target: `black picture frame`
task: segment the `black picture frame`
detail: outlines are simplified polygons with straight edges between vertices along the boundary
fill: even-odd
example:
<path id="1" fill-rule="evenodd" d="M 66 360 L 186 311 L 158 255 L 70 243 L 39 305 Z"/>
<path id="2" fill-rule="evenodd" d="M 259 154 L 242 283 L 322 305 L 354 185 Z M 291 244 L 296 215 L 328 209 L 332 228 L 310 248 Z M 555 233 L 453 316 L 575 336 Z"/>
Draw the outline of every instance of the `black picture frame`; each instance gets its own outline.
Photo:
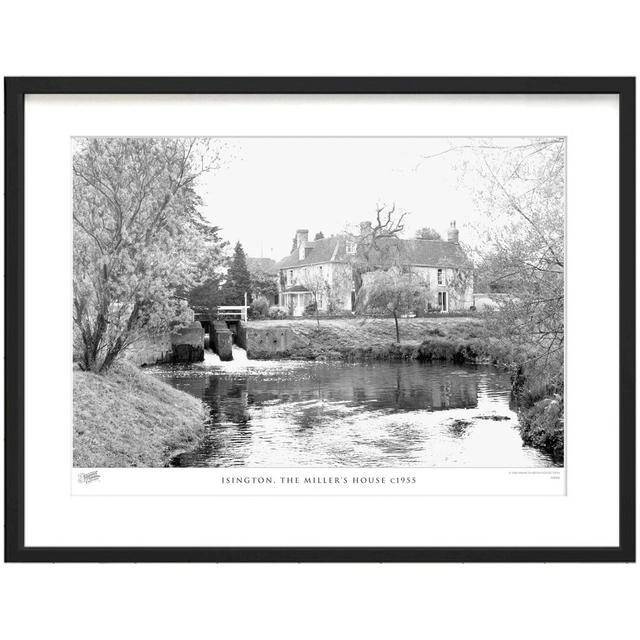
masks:
<path id="1" fill-rule="evenodd" d="M 10 562 L 635 562 L 635 159 L 635 77 L 227 77 L 5 77 L 5 466 L 5 561 Z M 615 94 L 619 97 L 620 279 L 620 347 L 619 502 L 619 546 L 612 547 L 198 547 L 26 547 L 24 537 L 24 254 L 24 154 L 25 150 L 24 101 L 27 94 L 525 94 Z"/>

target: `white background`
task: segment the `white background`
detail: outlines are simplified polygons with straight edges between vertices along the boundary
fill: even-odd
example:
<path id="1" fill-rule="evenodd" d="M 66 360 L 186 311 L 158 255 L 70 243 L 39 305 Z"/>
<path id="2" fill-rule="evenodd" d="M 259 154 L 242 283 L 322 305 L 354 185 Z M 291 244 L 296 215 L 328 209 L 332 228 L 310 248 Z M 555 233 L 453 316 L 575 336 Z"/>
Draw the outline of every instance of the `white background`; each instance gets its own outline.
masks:
<path id="1" fill-rule="evenodd" d="M 4 75 L 275 75 L 633 75 L 638 74 L 637 21 L 628 2 L 570 4 L 544 1 L 520 7 L 511 2 L 453 3 L 322 3 L 314 7 L 301 3 L 243 3 L 232 15 L 229 3 L 152 3 L 113 2 L 90 7 L 88 3 L 15 3 L 1 14 L 0 58 Z M 636 611 L 640 573 L 637 566 L 580 565 L 282 566 L 10 566 L 1 567 L 0 624 L 10 637 L 121 638 L 193 636 L 238 637 L 432 637 L 551 638 L 630 637 L 639 626 Z"/>

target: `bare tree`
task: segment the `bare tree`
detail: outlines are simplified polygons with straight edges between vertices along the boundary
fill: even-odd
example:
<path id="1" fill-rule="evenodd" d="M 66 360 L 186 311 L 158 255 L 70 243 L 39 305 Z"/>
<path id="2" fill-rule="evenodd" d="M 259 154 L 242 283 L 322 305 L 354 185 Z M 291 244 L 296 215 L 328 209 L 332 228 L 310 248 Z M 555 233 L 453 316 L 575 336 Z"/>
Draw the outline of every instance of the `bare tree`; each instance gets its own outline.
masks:
<path id="1" fill-rule="evenodd" d="M 329 292 L 329 287 L 328 283 L 322 274 L 312 269 L 310 272 L 304 273 L 300 279 L 300 283 L 311 293 L 313 302 L 315 306 L 315 316 L 318 329 L 320 328 L 319 312 L 321 303 L 324 296 L 327 296 Z"/>
<path id="2" fill-rule="evenodd" d="M 491 334 L 501 340 L 515 365 L 537 366 L 555 384 L 561 384 L 564 340 L 564 226 L 565 191 L 565 138 L 537 138 L 499 142 L 490 140 L 454 145 L 439 153 L 423 157 L 419 165 L 424 167 L 427 160 L 447 154 L 457 155 L 462 171 L 462 183 L 470 189 L 478 210 L 482 212 L 483 226 L 476 229 L 483 241 L 474 251 L 476 260 L 479 264 L 478 279 L 486 284 L 491 283 L 505 293 L 497 310 L 489 318 Z"/>
<path id="3" fill-rule="evenodd" d="M 405 227 L 405 219 L 409 212 L 397 208 L 394 202 L 391 206 L 383 205 L 376 205 L 375 220 L 361 223 L 359 234 L 349 234 L 350 241 L 355 250 L 346 253 L 351 265 L 356 293 L 362 285 L 362 275 L 376 268 L 388 268 L 401 265 L 402 259 L 402 246 L 398 239 Z"/>

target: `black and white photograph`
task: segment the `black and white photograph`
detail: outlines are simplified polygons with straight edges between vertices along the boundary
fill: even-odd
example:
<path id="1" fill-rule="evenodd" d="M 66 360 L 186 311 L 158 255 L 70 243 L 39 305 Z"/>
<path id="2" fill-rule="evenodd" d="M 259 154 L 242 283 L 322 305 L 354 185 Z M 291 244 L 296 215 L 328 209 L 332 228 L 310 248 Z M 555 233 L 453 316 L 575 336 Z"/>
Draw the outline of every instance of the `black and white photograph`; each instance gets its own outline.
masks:
<path id="1" fill-rule="evenodd" d="M 223 468 L 468 468 L 551 469 L 565 466 L 565 421 L 564 417 L 566 137 L 524 135 L 515 137 L 74 137 L 72 142 L 73 240 L 73 466 L 81 469 L 210 467 Z"/>

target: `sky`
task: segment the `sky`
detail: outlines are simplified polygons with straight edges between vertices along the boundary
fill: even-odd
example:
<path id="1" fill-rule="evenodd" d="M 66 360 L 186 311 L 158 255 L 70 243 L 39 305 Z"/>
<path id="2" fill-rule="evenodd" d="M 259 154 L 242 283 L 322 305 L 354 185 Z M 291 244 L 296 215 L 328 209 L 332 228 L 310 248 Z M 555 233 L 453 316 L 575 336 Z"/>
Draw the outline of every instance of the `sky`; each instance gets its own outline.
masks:
<path id="1" fill-rule="evenodd" d="M 417 229 L 426 226 L 434 228 L 445 238 L 450 222 L 456 219 L 461 241 L 472 241 L 473 225 L 480 215 L 474 207 L 470 192 L 459 184 L 461 173 L 455 152 L 424 160 L 424 156 L 441 153 L 452 145 L 451 140 L 435 138 L 338 138 L 266 137 L 262 138 L 226 138 L 223 143 L 222 166 L 202 179 L 200 189 L 205 205 L 202 213 L 211 223 L 221 227 L 221 236 L 233 245 L 239 240 L 250 257 L 267 257 L 279 260 L 289 254 L 296 229 L 308 229 L 310 240 L 321 230 L 325 236 L 343 232 L 347 226 L 374 219 L 377 205 L 396 205 L 397 210 L 408 211 L 403 237 L 413 237 Z"/>

